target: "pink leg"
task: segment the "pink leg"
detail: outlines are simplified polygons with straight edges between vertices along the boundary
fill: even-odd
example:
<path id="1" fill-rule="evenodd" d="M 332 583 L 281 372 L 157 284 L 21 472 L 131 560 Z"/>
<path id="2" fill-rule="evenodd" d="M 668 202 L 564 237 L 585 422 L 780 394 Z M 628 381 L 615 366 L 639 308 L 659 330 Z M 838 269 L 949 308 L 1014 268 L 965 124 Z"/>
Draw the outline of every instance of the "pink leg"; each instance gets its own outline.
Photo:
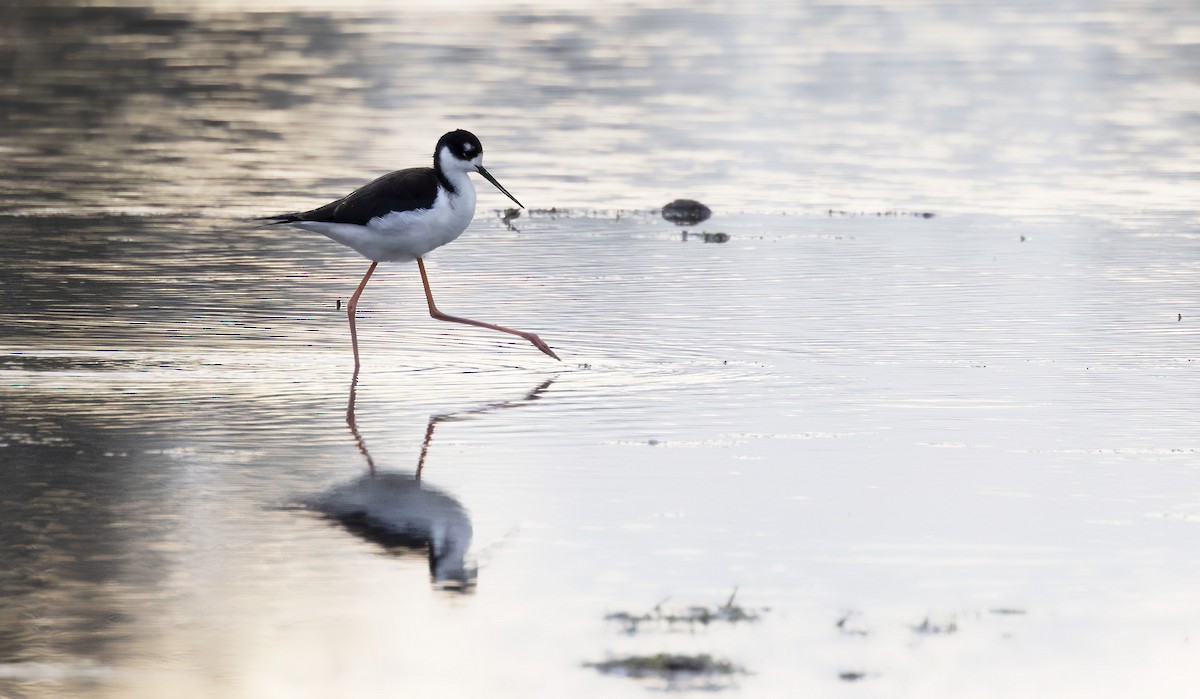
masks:
<path id="1" fill-rule="evenodd" d="M 379 262 L 373 262 L 371 264 L 348 304 L 348 317 L 354 357 L 354 364 L 356 379 L 360 364 L 356 336 L 355 317 L 356 309 L 358 300 Z"/>
<path id="2" fill-rule="evenodd" d="M 434 301 L 422 258 L 416 258 L 422 279 L 431 317 L 441 320 L 466 324 L 498 331 L 518 336 L 530 342 L 542 352 L 554 358 L 559 359 L 552 349 L 535 334 L 469 319 L 446 314 L 438 310 Z"/>

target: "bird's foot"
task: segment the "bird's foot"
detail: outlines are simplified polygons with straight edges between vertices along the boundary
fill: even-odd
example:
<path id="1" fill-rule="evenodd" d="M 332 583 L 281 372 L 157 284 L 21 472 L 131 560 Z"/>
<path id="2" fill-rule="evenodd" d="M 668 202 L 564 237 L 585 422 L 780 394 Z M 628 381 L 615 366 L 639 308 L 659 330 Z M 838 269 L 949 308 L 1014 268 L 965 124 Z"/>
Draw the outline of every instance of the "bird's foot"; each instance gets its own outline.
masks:
<path id="1" fill-rule="evenodd" d="M 537 348 L 545 354 L 557 360 L 562 361 L 548 345 L 535 334 L 531 333 L 522 333 L 522 336 L 530 342 Z"/>

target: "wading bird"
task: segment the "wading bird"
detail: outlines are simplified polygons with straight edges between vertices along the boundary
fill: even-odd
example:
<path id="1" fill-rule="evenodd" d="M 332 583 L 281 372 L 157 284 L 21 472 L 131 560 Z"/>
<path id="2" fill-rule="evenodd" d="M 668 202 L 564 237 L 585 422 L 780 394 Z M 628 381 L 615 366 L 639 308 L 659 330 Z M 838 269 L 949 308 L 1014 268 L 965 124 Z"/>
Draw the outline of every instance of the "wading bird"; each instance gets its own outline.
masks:
<path id="1" fill-rule="evenodd" d="M 456 239 L 465 231 L 474 215 L 477 194 L 468 173 L 477 172 L 518 205 L 523 207 L 482 165 L 482 143 L 470 132 L 457 130 L 442 135 L 435 148 L 432 168 L 420 167 L 399 170 L 383 176 L 342 198 L 312 210 L 266 217 L 270 221 L 322 234 L 355 250 L 372 262 L 348 304 L 348 315 L 356 372 L 360 365 L 355 323 L 357 302 L 379 262 L 403 262 L 416 260 L 421 276 L 430 314 L 435 319 L 466 324 L 499 331 L 522 337 L 550 357 L 558 358 L 551 348 L 535 334 L 444 313 L 436 307 L 422 257 L 431 251 Z"/>

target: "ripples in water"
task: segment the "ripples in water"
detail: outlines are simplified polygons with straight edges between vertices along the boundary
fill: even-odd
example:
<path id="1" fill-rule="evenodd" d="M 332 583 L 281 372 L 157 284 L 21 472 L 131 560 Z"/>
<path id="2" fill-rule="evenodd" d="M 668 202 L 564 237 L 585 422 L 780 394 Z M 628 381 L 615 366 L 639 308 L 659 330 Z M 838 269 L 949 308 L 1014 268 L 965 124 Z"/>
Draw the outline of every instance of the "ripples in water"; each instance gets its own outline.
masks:
<path id="1" fill-rule="evenodd" d="M 1195 13 L 1183 2 L 1106 9 L 856 5 L 488 6 L 457 13 L 362 2 L 335 10 L 267 1 L 245 8 L 6 6 L 0 10 L 11 79 L 0 85 L 0 238 L 4 252 L 0 320 L 0 693 L 174 694 L 359 695 L 437 686 L 486 695 L 505 676 L 519 695 L 629 693 L 623 684 L 601 686 L 579 665 L 627 642 L 654 653 L 661 638 L 617 639 L 598 627 L 611 609 L 727 598 L 730 589 L 784 611 L 735 640 L 715 631 L 676 640 L 696 651 L 740 653 L 749 693 L 830 692 L 850 667 L 833 620 L 854 607 L 865 621 L 880 684 L 924 681 L 926 641 L 904 634 L 932 612 L 954 615 L 975 640 L 1046 659 L 1045 677 L 1105 664 L 1155 694 L 1148 677 L 1194 629 L 1194 567 L 1188 552 L 1195 428 L 1196 209 L 1186 164 L 1197 160 L 1191 91 Z M 382 172 L 425 160 L 433 139 L 452 125 L 482 134 L 490 167 L 531 209 L 507 229 L 485 191 L 473 230 L 429 259 L 434 290 L 443 309 L 538 332 L 565 360 L 553 363 L 520 341 L 429 319 L 412 265 L 383 265 L 359 306 L 364 368 L 348 425 L 351 358 L 343 309 L 367 263 L 319 236 L 253 225 L 248 217 L 324 202 Z M 369 507 L 351 507 L 349 530 L 295 509 L 382 497 L 370 527 L 409 536 L 391 557 L 359 528 Z M 677 197 L 698 197 L 715 210 L 704 229 L 729 236 L 718 246 L 682 236 L 658 211 Z M 1059 640 L 1082 627 L 1121 650 L 1070 655 Z M 1005 662 L 983 665 L 947 638 L 973 688 Z M 979 609 L 1029 609 L 1000 628 Z M 429 579 L 462 583 L 476 595 L 448 595 Z M 514 677 L 501 648 L 534 663 Z M 933 218 L 873 216 L 895 210 L 937 213 Z M 814 651 L 798 671 L 794 648 Z"/>

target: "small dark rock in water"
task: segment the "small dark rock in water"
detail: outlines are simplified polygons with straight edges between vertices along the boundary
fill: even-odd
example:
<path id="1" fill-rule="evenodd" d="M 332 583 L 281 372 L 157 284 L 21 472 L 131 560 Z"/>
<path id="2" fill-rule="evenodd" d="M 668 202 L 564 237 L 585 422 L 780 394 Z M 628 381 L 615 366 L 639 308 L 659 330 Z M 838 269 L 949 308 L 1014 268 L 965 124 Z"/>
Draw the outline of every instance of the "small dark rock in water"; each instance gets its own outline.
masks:
<path id="1" fill-rule="evenodd" d="M 665 219 L 677 225 L 694 225 L 706 220 L 711 217 L 711 209 L 698 201 L 687 199 L 677 199 L 664 206 L 661 212 Z"/>

